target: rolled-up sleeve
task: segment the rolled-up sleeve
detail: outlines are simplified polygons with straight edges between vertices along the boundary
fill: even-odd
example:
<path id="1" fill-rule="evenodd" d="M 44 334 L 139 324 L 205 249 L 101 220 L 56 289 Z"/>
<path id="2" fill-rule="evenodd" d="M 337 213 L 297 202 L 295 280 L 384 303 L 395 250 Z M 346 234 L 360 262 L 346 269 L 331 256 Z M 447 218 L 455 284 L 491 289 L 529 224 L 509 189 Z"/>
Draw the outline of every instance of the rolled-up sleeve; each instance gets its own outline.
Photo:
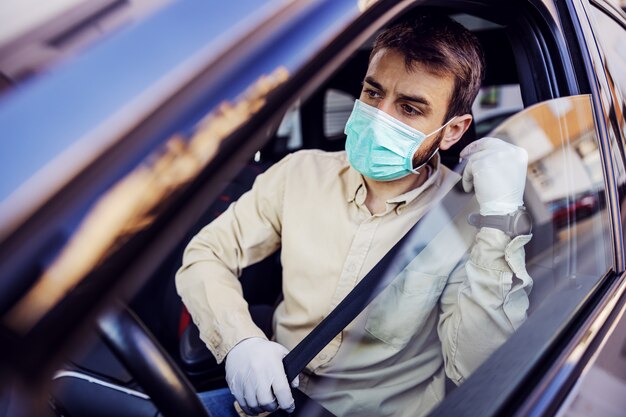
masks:
<path id="1" fill-rule="evenodd" d="M 246 193 L 236 202 L 232 203 L 224 213 L 200 231 L 190 242 L 184 252 L 182 265 L 176 275 L 176 288 L 199 331 L 200 336 L 219 363 L 238 342 L 249 337 L 265 337 L 264 333 L 252 322 L 239 280 L 242 269 L 263 259 L 272 253 L 281 245 L 281 224 L 285 178 L 290 157 L 288 156 L 264 173 L 258 176 L 251 190 Z"/>
<path id="2" fill-rule="evenodd" d="M 525 321 L 529 304 L 528 296 L 532 287 L 532 280 L 526 271 L 524 245 L 531 240 L 531 235 L 523 235 L 512 239 L 499 230 L 491 228 L 482 228 L 478 232 L 470 252 L 457 266 L 450 276 L 441 298 L 438 331 L 442 344 L 446 373 L 455 383 L 459 384 L 466 378 Z"/>

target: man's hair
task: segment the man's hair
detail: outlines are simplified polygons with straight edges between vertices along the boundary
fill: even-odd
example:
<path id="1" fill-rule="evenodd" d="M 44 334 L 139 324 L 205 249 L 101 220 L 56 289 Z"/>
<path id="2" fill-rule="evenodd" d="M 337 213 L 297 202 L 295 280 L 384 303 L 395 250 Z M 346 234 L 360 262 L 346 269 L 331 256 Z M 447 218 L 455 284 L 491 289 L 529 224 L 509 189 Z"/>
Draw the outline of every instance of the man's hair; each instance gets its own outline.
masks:
<path id="1" fill-rule="evenodd" d="M 413 70 L 416 62 L 423 65 L 430 71 L 436 74 L 454 76 L 454 86 L 445 121 L 455 116 L 470 113 L 473 101 L 478 93 L 484 74 L 484 59 L 480 44 L 476 37 L 462 25 L 446 16 L 437 14 L 422 14 L 404 18 L 383 31 L 376 39 L 369 60 L 381 49 L 389 49 L 399 52 L 404 56 L 406 66 L 409 71 Z"/>

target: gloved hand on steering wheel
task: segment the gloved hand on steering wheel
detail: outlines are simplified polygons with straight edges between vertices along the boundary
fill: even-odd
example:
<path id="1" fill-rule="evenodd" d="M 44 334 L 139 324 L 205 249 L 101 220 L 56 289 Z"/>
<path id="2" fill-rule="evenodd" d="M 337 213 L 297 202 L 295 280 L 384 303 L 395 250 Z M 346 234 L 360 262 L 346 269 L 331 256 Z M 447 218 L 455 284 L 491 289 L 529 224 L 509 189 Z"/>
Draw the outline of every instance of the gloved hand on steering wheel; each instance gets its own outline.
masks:
<path id="1" fill-rule="evenodd" d="M 250 415 L 256 415 L 265 411 L 272 412 L 280 407 L 290 413 L 294 411 L 295 405 L 290 386 L 285 373 L 282 360 L 289 352 L 283 345 L 258 337 L 252 337 L 241 341 L 234 347 L 230 351 L 226 357 L 226 380 L 231 391 L 244 412 Z M 295 378 L 291 386 L 295 388 L 298 384 L 298 378 Z"/>
<path id="2" fill-rule="evenodd" d="M 469 193 L 473 188 L 480 207 L 480 214 L 484 216 L 489 215 L 502 215 L 514 212 L 523 204 L 523 199 L 528 161 L 528 156 L 526 150 L 496 138 L 485 137 L 470 144 L 462 150 L 460 156 L 468 161 L 463 173 L 462 181 L 464 190 Z"/>

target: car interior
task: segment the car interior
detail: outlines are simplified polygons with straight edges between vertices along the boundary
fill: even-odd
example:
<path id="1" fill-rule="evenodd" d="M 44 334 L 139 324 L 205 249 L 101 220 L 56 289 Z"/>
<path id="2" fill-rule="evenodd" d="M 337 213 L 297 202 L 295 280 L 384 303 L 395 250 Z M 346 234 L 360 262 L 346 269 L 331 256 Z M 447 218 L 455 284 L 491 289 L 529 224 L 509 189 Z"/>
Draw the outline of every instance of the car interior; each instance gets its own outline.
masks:
<path id="1" fill-rule="evenodd" d="M 344 143 L 343 125 L 349 116 L 354 98 L 359 96 L 371 49 L 371 39 L 355 52 L 346 63 L 311 94 L 294 103 L 265 145 L 231 182 L 226 184 L 218 198 L 208 206 L 203 217 L 179 244 L 177 251 L 161 261 L 156 273 L 135 297 L 129 307 L 155 337 L 191 382 L 197 392 L 226 386 L 223 364 L 218 365 L 202 341 L 175 289 L 174 276 L 181 262 L 182 252 L 190 239 L 201 227 L 214 219 L 251 187 L 257 175 L 289 153 L 302 149 L 343 150 Z M 72 356 L 54 377 L 51 404 L 58 414 L 69 416 L 153 416 L 157 411 L 141 387 L 103 340 L 101 332 L 94 330 L 92 340 Z M 505 22 L 496 23 L 464 13 L 451 12 L 452 17 L 469 27 L 483 45 L 487 70 L 474 110 L 492 106 L 484 96 L 503 86 L 513 87 L 526 101 L 519 103 L 520 109 L 532 103 L 533 92 L 523 91 L 537 87 L 528 85 L 528 76 L 525 71 L 520 77 L 521 59 L 520 44 L 512 41 Z M 271 315 L 281 298 L 281 275 L 280 256 L 278 252 L 263 261 L 244 270 L 240 280 L 254 320 L 267 335 L 271 337 Z M 572 283 L 562 278 L 562 265 L 552 262 L 548 269 L 545 260 L 532 262 L 545 257 L 545 253 L 559 237 L 560 231 L 550 221 L 533 224 L 536 238 L 526 246 L 527 270 L 534 280 L 529 320 L 552 293 Z M 469 143 L 477 139 L 476 131 L 487 132 L 494 124 L 492 119 L 486 125 L 474 124 L 457 145 L 441 154 L 442 163 L 452 169 L 458 168 L 460 151 Z M 515 112 L 507 109 L 503 119 Z"/>

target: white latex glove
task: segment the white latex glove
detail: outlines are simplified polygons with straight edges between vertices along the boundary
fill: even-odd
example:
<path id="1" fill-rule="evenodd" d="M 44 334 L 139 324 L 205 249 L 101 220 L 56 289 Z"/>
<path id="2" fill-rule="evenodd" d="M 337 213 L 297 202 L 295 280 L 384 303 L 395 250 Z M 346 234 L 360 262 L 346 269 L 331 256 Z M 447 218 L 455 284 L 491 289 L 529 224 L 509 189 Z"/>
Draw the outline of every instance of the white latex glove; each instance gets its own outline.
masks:
<path id="1" fill-rule="evenodd" d="M 266 411 L 270 412 L 274 411 L 279 407 L 290 413 L 295 409 L 295 404 L 284 369 L 282 360 L 288 351 L 283 345 L 257 337 L 252 337 L 242 341 L 232 348 L 226 357 L 225 369 L 226 373 L 226 380 L 231 391 L 244 412 L 249 415 L 256 415 Z M 294 388 L 298 386 L 298 377 L 291 383 Z"/>
<path id="2" fill-rule="evenodd" d="M 528 157 L 526 150 L 496 138 L 486 137 L 469 144 L 459 155 L 468 161 L 463 173 L 462 182 L 464 190 L 469 193 L 473 188 L 480 207 L 480 215 L 499 215 L 506 214 L 516 211 L 523 203 L 523 194 L 525 186 Z"/>

